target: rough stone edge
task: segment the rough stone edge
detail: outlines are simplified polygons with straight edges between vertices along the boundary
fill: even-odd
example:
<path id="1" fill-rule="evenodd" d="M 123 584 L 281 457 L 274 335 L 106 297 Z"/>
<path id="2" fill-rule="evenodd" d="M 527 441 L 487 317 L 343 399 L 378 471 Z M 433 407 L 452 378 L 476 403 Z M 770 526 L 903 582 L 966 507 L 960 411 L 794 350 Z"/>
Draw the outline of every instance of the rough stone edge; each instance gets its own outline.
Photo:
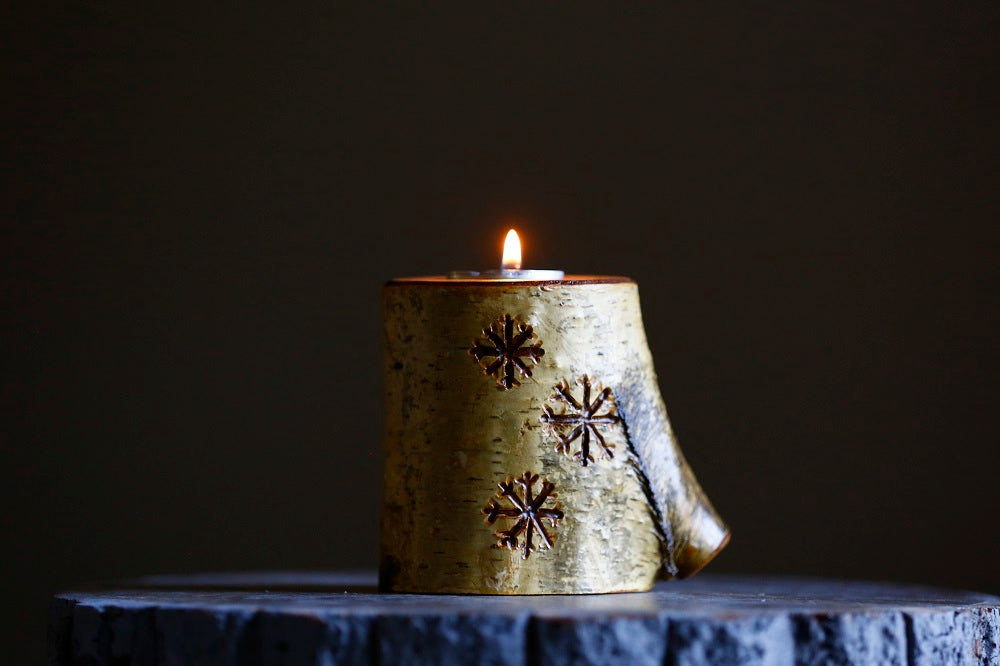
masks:
<path id="1" fill-rule="evenodd" d="M 617 664 L 627 664 L 631 666 L 662 666 L 669 657 L 670 622 L 666 611 L 656 613 L 612 616 L 590 615 L 580 618 L 546 615 L 532 615 L 529 619 L 524 666 L 560 666 L 564 664 L 603 666 Z"/>
<path id="2" fill-rule="evenodd" d="M 840 614 L 764 612 L 759 615 L 718 619 L 710 616 L 680 616 L 668 611 L 646 614 L 577 617 L 542 615 L 532 612 L 494 617 L 495 623 L 483 622 L 491 616 L 466 613 L 402 615 L 378 613 L 350 615 L 277 612 L 273 610 L 227 608 L 199 614 L 186 609 L 90 604 L 67 595 L 54 597 L 49 609 L 48 664 L 107 663 L 129 655 L 136 664 L 195 658 L 199 647 L 218 655 L 213 664 L 269 664 L 279 657 L 290 663 L 387 664 L 396 656 L 409 656 L 407 663 L 467 664 L 471 653 L 479 662 L 490 663 L 490 654 L 506 666 L 557 666 L 570 663 L 688 664 L 769 663 L 884 663 L 920 666 L 927 664 L 1000 664 L 1000 606 L 978 604 L 958 610 L 909 608 Z M 312 637 L 290 646 L 283 637 L 297 634 Z M 199 626 L 203 642 L 190 643 Z"/>
<path id="3" fill-rule="evenodd" d="M 200 611 L 188 608 L 85 603 L 67 596 L 56 596 L 50 605 L 46 661 L 51 665 L 128 663 L 141 664 L 207 663 L 246 666 L 275 663 L 306 664 L 357 664 L 380 663 L 373 644 L 374 615 L 350 615 L 280 612 L 268 608 L 244 609 L 234 607 Z"/>
<path id="4" fill-rule="evenodd" d="M 966 608 L 954 609 L 907 609 L 903 611 L 907 640 L 907 666 L 927 666 L 941 664 L 1000 664 L 1000 607 L 986 604 L 974 604 Z"/>
<path id="5" fill-rule="evenodd" d="M 72 645 L 71 641 L 72 627 L 72 612 L 77 602 L 73 599 L 57 596 L 50 602 L 48 617 L 46 656 L 46 662 L 51 665 L 72 663 Z"/>

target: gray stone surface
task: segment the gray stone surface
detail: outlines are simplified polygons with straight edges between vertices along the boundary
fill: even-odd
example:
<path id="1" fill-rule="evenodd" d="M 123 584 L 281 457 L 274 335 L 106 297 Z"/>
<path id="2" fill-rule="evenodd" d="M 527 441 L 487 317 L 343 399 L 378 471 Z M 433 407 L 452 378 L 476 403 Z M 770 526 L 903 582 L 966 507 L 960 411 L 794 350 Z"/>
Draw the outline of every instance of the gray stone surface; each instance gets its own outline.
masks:
<path id="1" fill-rule="evenodd" d="M 395 595 L 375 593 L 373 575 L 263 572 L 259 573 L 152 577 L 57 595 L 51 606 L 49 644 L 51 664 L 262 664 L 502 664 L 506 666 L 556 666 L 562 664 L 899 664 L 1000 664 L 1000 598 L 982 594 L 896 584 L 700 575 L 688 581 L 663 583 L 650 593 L 606 595 L 503 597 L 436 595 Z"/>

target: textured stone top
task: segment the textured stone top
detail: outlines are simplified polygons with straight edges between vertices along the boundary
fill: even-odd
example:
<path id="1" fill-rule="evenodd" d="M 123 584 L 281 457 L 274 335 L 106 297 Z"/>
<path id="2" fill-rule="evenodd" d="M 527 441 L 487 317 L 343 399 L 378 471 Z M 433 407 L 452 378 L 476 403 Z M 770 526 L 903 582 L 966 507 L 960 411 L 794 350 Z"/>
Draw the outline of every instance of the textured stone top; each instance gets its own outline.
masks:
<path id="1" fill-rule="evenodd" d="M 50 623 L 50 663 L 213 664 L 536 664 L 542 666 L 565 664 L 979 664 L 1000 663 L 1000 598 L 984 594 L 896 584 L 785 578 L 740 578 L 708 575 L 660 584 L 653 592 L 605 595 L 516 597 L 378 594 L 373 574 L 263 572 L 259 573 L 147 577 L 119 585 L 59 594 L 53 601 Z"/>

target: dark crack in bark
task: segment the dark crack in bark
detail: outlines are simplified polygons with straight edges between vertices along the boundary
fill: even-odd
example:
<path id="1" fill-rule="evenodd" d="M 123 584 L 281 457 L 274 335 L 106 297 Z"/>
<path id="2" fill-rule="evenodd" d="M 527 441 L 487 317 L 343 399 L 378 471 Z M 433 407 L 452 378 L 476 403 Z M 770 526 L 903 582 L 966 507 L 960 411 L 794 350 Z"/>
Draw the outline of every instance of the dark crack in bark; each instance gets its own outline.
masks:
<path id="1" fill-rule="evenodd" d="M 629 466 L 635 474 L 639 482 L 641 490 L 647 501 L 647 506 L 654 524 L 657 537 L 660 543 L 661 559 L 660 573 L 662 577 L 677 577 L 678 569 L 674 559 L 675 545 L 672 530 L 667 525 L 657 501 L 644 465 L 633 442 L 629 429 L 629 422 L 627 410 L 622 403 L 618 401 L 618 415 L 620 419 L 628 453 Z"/>

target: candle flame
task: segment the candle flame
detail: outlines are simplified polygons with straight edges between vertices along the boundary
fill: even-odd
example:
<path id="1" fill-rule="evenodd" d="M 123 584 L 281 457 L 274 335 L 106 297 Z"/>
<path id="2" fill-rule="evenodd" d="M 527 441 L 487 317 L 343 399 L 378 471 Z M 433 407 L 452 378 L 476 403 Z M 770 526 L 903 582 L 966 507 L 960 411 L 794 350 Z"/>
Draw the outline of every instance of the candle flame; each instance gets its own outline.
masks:
<path id="1" fill-rule="evenodd" d="M 520 241 L 518 235 L 514 229 L 510 229 L 506 236 L 503 249 L 501 268 L 504 270 L 520 270 L 522 263 L 522 254 Z"/>

